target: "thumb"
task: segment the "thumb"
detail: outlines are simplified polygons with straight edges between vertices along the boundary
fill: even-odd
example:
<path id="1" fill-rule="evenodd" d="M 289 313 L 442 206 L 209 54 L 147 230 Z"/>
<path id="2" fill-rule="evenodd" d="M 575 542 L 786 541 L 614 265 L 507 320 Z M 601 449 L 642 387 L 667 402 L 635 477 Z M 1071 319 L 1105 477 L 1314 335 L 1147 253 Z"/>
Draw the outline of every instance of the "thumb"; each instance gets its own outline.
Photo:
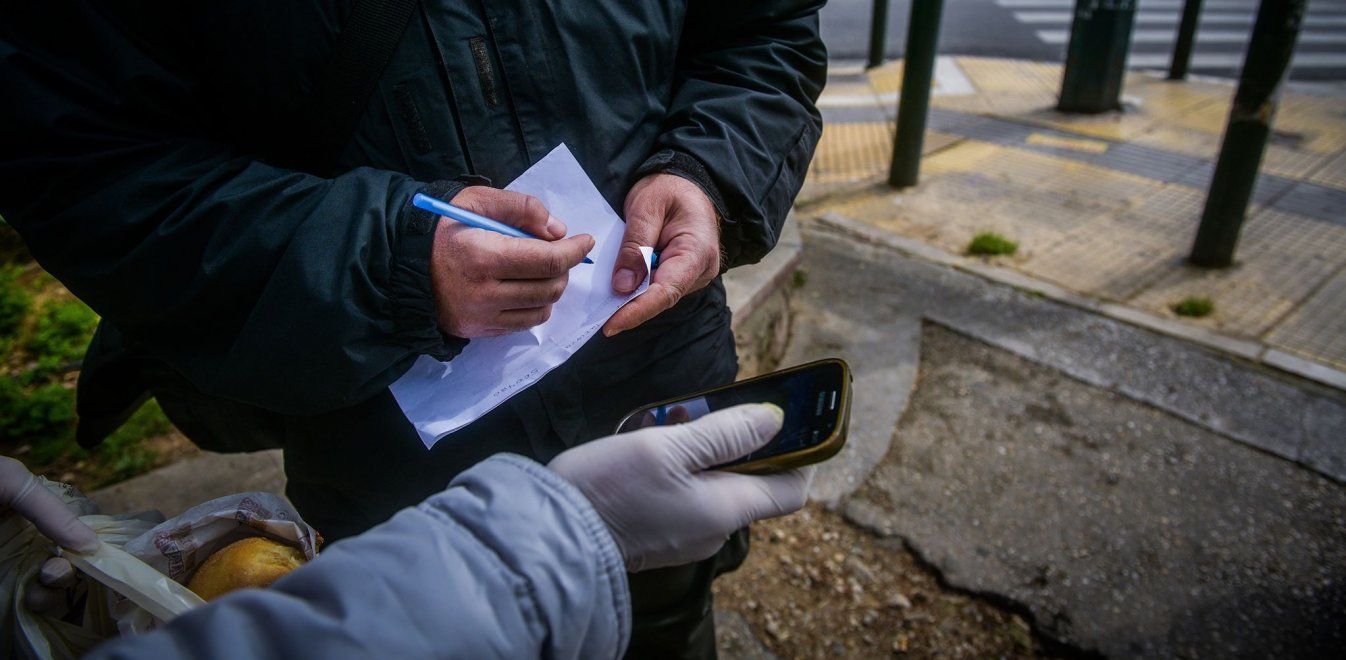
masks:
<path id="1" fill-rule="evenodd" d="M 742 457 L 767 444 L 781 429 L 784 417 L 784 411 L 773 403 L 740 405 L 707 415 L 695 421 L 670 428 L 676 434 L 670 439 L 676 454 L 683 458 L 683 467 L 693 472 L 703 470 Z"/>
<path id="2" fill-rule="evenodd" d="M 662 214 L 644 213 L 630 213 L 627 218 L 622 242 L 614 268 L 612 283 L 613 290 L 621 294 L 628 294 L 635 290 L 644 279 L 646 274 L 646 262 L 640 247 L 654 247 L 663 227 L 663 218 Z"/>

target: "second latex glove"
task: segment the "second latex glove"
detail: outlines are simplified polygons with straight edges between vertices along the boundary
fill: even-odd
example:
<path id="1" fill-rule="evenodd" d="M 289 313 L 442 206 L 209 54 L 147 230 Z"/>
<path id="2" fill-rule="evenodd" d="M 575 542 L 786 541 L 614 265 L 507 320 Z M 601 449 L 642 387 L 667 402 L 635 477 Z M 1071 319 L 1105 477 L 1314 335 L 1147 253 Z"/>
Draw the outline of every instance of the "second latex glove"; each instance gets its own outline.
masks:
<path id="1" fill-rule="evenodd" d="M 55 494 L 50 491 L 20 461 L 7 457 L 0 457 L 0 513 L 11 510 L 32 522 L 43 535 L 62 547 L 81 552 L 91 552 L 97 548 L 99 542 L 95 533 L 78 519 Z M 25 603 L 32 610 L 56 616 L 61 616 L 65 599 L 61 590 L 73 585 L 76 573 L 71 564 L 62 558 L 53 557 L 45 562 L 40 570 L 37 583 L 30 584 L 26 590 Z"/>
<path id="2" fill-rule="evenodd" d="M 559 454 L 548 466 L 584 492 L 609 528 L 631 572 L 698 561 L 715 554 L 730 533 L 754 521 L 788 514 L 804 506 L 810 474 L 808 469 L 763 476 L 752 476 L 707 469 L 751 453 L 772 438 L 782 427 L 782 409 L 767 403 L 728 408 L 683 425 L 647 428 L 631 433 L 602 438 Z"/>

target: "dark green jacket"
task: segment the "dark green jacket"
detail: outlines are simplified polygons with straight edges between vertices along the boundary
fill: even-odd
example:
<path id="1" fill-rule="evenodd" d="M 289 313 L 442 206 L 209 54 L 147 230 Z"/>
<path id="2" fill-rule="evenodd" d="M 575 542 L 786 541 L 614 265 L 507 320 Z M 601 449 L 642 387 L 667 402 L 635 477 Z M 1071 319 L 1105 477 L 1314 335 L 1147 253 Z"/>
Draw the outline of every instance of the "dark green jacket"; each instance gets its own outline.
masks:
<path id="1" fill-rule="evenodd" d="M 296 170 L 295 136 L 302 102 L 325 65 L 351 2 L 283 0 L 5 2 L 0 9 L 0 214 L 18 229 L 40 262 L 122 334 L 207 394 L 290 414 L 313 414 L 361 402 L 396 380 L 420 353 L 447 359 L 460 344 L 437 330 L 428 276 L 432 224 L 423 213 L 408 211 L 409 197 L 429 185 L 451 194 L 453 178 L 473 173 L 503 185 L 564 141 L 616 210 L 638 174 L 669 170 L 697 181 L 721 208 L 724 247 L 732 265 L 758 260 L 772 247 L 821 133 L 815 102 L 825 76 L 825 52 L 818 35 L 818 1 L 531 0 L 424 1 L 408 27 L 332 177 Z"/>

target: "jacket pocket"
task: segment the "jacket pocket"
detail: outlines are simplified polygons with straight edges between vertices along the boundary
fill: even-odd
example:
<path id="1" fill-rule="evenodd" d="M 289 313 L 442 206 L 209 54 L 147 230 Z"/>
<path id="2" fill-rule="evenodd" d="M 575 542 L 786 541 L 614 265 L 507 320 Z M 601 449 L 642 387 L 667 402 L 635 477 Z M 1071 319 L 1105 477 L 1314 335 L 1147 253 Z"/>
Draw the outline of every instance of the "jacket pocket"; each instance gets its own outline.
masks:
<path id="1" fill-rule="evenodd" d="M 455 120 L 456 112 L 448 95 L 432 71 L 398 79 L 386 80 L 381 83 L 381 94 L 409 175 L 421 180 L 432 180 L 452 178 L 468 171 L 463 154 L 461 137 Z"/>

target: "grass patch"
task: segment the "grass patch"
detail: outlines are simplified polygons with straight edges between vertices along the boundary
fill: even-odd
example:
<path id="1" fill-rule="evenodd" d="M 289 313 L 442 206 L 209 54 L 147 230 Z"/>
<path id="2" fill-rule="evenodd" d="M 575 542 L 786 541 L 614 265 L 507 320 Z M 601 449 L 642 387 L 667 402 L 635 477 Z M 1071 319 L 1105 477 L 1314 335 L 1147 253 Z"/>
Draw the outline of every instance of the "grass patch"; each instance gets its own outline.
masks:
<path id="1" fill-rule="evenodd" d="M 22 269 L 15 265 L 0 265 L 0 342 L 7 342 L 17 334 L 32 304 L 32 295 L 19 280 Z M 7 344 L 0 344 L 1 349 Z"/>
<path id="2" fill-rule="evenodd" d="M 1215 304 L 1211 298 L 1202 296 L 1188 296 L 1172 306 L 1171 308 L 1174 313 L 1179 316 L 1195 318 L 1199 318 L 1207 316 L 1214 312 Z"/>
<path id="3" fill-rule="evenodd" d="M 99 317 L 85 305 L 70 296 L 54 279 L 30 264 L 25 254 L 21 262 L 0 262 L 0 453 L 18 458 L 36 473 L 88 489 L 101 487 L 134 476 L 156 466 L 160 459 L 159 447 L 166 447 L 170 455 L 181 448 L 181 440 L 164 440 L 173 428 L 155 401 L 149 402 L 98 447 L 86 451 L 75 442 L 75 376 Z"/>
<path id="4" fill-rule="evenodd" d="M 795 269 L 792 273 L 792 284 L 794 288 L 801 288 L 807 284 L 809 276 L 807 270 L 801 268 L 799 269 Z"/>
<path id="5" fill-rule="evenodd" d="M 966 253 L 970 255 L 983 256 L 1014 255 L 1018 248 L 1017 243 L 995 232 L 980 232 L 973 237 L 966 249 Z"/>
<path id="6" fill-rule="evenodd" d="M 25 347 L 29 353 L 37 358 L 36 372 L 41 375 L 77 369 L 98 322 L 98 315 L 77 300 L 63 299 L 52 299 L 43 305 L 32 333 L 28 338 Z"/>

